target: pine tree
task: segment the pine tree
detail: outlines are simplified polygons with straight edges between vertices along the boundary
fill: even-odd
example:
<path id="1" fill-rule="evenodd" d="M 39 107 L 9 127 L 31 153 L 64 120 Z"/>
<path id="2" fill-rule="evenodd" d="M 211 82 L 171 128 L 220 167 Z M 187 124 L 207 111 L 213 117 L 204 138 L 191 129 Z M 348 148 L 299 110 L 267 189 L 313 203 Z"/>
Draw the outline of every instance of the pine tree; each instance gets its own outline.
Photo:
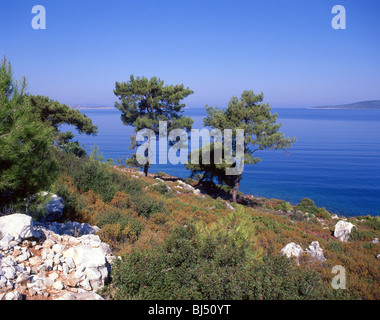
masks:
<path id="1" fill-rule="evenodd" d="M 115 107 L 122 112 L 121 119 L 123 123 L 134 127 L 136 132 L 142 129 L 150 129 L 158 136 L 159 125 L 159 121 L 168 121 L 167 129 L 170 130 L 180 128 L 190 131 L 192 126 L 193 120 L 189 117 L 183 117 L 183 110 L 186 105 L 180 102 L 194 92 L 182 85 L 164 85 L 165 82 L 156 77 L 149 79 L 145 77 L 134 77 L 132 74 L 129 81 L 120 83 L 116 81 L 114 93 L 121 101 L 115 103 Z M 144 155 L 148 160 L 144 165 L 144 173 L 147 175 L 150 164 L 148 156 L 150 144 L 150 138 L 149 135 Z M 134 160 L 136 157 L 136 148 L 138 145 L 135 138 L 131 138 L 131 149 L 135 149 Z"/>
<path id="2" fill-rule="evenodd" d="M 255 151 L 272 149 L 276 150 L 289 148 L 295 142 L 295 138 L 291 138 L 285 137 L 283 133 L 279 131 L 281 124 L 276 122 L 278 115 L 275 113 L 271 114 L 271 106 L 267 103 L 263 103 L 263 93 L 255 95 L 253 91 L 244 91 L 239 99 L 233 96 L 225 109 L 220 110 L 216 107 L 206 106 L 207 115 L 204 119 L 204 125 L 223 131 L 225 129 L 232 129 L 232 149 L 233 155 L 236 155 L 236 129 L 244 129 L 244 164 L 256 164 L 262 160 L 254 155 Z M 190 164 L 186 167 L 196 173 L 203 172 L 204 176 L 210 179 L 216 178 L 228 185 L 233 186 L 233 201 L 237 202 L 237 195 L 240 183 L 242 179 L 242 173 L 235 175 L 227 176 L 224 169 L 228 166 L 224 161 L 221 165 L 209 164 L 204 164 L 200 159 L 199 164 Z M 229 166 L 232 167 L 236 166 L 236 162 Z M 200 151 L 199 155 L 203 154 Z"/>
<path id="3" fill-rule="evenodd" d="M 41 190 L 49 188 L 56 176 L 57 170 L 56 162 L 53 160 L 52 153 L 54 134 L 54 129 L 40 121 L 33 112 L 27 96 L 25 93 L 26 84 L 24 79 L 20 88 L 13 78 L 11 66 L 4 57 L 1 63 L 0 74 L 0 203 L 16 202 L 22 199 L 30 196 Z"/>

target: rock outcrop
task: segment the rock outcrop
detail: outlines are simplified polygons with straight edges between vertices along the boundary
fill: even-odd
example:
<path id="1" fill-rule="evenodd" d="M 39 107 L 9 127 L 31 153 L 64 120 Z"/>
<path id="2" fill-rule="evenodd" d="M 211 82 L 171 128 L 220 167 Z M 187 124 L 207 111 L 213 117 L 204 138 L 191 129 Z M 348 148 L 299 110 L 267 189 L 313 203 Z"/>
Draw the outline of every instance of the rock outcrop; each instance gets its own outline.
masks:
<path id="1" fill-rule="evenodd" d="M 0 218 L 1 231 L 0 242 L 0 299 L 10 300 L 31 299 L 63 299 L 74 300 L 103 299 L 94 292 L 104 286 L 110 276 L 110 263 L 114 258 L 108 245 L 102 242 L 95 233 L 100 228 L 75 222 L 61 223 L 41 223 L 33 222 L 28 215 L 13 214 Z"/>
<path id="2" fill-rule="evenodd" d="M 348 222 L 341 220 L 335 225 L 334 233 L 334 237 L 335 237 L 341 241 L 344 242 L 348 241 L 350 234 L 355 225 L 349 222 Z"/>
<path id="3" fill-rule="evenodd" d="M 299 262 L 299 258 L 302 253 L 305 253 L 309 255 L 314 259 L 322 262 L 327 260 L 326 259 L 322 249 L 320 246 L 318 241 L 313 241 L 308 248 L 304 251 L 300 245 L 293 243 L 293 242 L 286 245 L 281 251 L 281 253 L 287 256 L 288 258 L 295 257 L 297 262 Z"/>
<path id="4" fill-rule="evenodd" d="M 287 244 L 281 251 L 281 253 L 285 255 L 289 258 L 291 257 L 295 257 L 298 259 L 300 255 L 304 252 L 300 245 L 298 245 L 292 242 L 292 243 Z"/>
<path id="5" fill-rule="evenodd" d="M 324 254 L 322 249 L 320 246 L 318 241 L 313 241 L 310 245 L 308 249 L 306 249 L 306 253 L 311 255 L 314 258 L 319 261 L 326 261 L 326 259 L 324 256 Z"/>

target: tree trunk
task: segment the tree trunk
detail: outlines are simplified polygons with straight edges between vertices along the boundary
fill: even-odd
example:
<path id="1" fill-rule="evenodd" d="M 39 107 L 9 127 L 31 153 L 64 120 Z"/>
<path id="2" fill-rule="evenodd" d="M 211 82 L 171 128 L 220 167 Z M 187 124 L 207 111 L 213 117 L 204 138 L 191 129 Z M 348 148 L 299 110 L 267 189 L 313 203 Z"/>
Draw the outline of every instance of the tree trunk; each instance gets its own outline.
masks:
<path id="1" fill-rule="evenodd" d="M 144 156 L 148 159 L 150 158 L 148 158 L 149 154 L 150 142 L 150 137 L 148 134 L 147 146 L 144 152 Z M 148 160 L 147 161 L 144 166 L 144 172 L 145 176 L 148 176 L 149 162 L 149 160 Z"/>
<path id="2" fill-rule="evenodd" d="M 240 182 L 242 178 L 242 175 L 239 175 L 236 180 L 235 183 L 233 190 L 233 202 L 236 203 L 237 201 L 237 195 L 239 188 Z"/>

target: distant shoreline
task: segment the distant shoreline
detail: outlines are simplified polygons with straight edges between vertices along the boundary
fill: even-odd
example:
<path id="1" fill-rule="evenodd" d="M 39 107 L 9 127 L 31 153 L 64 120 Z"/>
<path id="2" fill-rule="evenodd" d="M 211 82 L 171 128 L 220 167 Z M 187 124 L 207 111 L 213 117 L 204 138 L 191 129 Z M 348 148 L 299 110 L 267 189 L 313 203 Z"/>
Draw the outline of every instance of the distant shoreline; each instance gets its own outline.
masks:
<path id="1" fill-rule="evenodd" d="M 362 101 L 354 103 L 346 104 L 331 106 L 322 106 L 312 107 L 308 109 L 331 109 L 338 110 L 336 109 L 349 110 L 380 110 L 380 100 L 371 100 L 369 101 Z"/>
<path id="2" fill-rule="evenodd" d="M 311 107 L 306 109 L 313 110 L 380 110 L 380 107 L 376 108 L 358 108 L 340 107 Z"/>
<path id="3" fill-rule="evenodd" d="M 72 109 L 77 110 L 105 110 L 114 109 L 114 107 L 71 107 Z"/>

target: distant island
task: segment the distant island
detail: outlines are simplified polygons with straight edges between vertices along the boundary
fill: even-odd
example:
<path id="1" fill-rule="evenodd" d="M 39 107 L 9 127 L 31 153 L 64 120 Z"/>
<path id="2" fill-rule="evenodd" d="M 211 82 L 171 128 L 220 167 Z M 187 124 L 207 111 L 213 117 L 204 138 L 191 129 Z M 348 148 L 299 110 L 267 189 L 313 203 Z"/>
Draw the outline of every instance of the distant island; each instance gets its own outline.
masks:
<path id="1" fill-rule="evenodd" d="M 372 100 L 368 101 L 364 101 L 348 104 L 332 106 L 323 106 L 313 107 L 309 109 L 364 109 L 371 110 L 380 109 L 380 100 Z"/>
<path id="2" fill-rule="evenodd" d="M 77 105 L 74 105 L 70 106 L 71 108 L 76 110 L 87 109 L 114 109 L 114 107 L 100 106 L 85 106 Z"/>

